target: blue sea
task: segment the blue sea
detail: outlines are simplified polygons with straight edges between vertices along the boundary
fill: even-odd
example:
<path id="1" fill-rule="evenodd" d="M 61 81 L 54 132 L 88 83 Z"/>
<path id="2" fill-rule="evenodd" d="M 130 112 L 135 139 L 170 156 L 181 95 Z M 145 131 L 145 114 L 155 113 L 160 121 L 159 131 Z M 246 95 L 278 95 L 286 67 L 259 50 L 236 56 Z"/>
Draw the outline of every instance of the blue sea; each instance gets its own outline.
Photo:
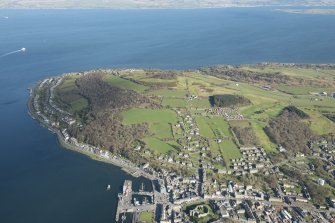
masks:
<path id="1" fill-rule="evenodd" d="M 137 188 L 142 182 L 150 183 L 143 178 L 135 179 L 116 167 L 92 160 L 83 155 L 61 148 L 55 136 L 28 116 L 27 111 L 28 88 L 33 86 L 38 80 L 63 73 L 97 68 L 126 67 L 138 68 L 145 67 L 168 69 L 188 69 L 217 64 L 240 64 L 264 62 L 309 63 L 335 63 L 335 15 L 315 15 L 293 14 L 276 11 L 272 8 L 229 8 L 225 9 L 179 10 L 0 10 L 0 222 L 9 223 L 69 223 L 114 222 L 118 194 L 125 179 L 132 179 Z M 105 189 L 107 184 L 111 184 L 112 190 L 107 192 Z M 6 54 L 19 50 L 24 47 L 26 51 Z"/>

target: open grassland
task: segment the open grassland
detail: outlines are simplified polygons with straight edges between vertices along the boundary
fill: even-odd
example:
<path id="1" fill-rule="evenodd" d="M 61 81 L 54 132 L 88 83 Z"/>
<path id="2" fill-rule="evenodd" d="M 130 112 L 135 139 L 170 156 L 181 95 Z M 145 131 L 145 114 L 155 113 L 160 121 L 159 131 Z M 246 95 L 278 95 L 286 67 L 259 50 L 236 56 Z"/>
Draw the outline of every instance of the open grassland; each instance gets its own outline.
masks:
<path id="1" fill-rule="evenodd" d="M 147 137 L 142 140 L 147 144 L 147 145 L 151 151 L 152 150 L 154 153 L 161 154 L 168 154 L 170 152 L 175 152 L 176 150 L 169 144 L 163 141 L 153 137 Z"/>
<path id="2" fill-rule="evenodd" d="M 88 100 L 82 97 L 77 97 L 79 98 L 75 100 L 70 102 L 70 105 L 73 111 L 78 112 L 88 107 L 89 105 L 88 101 L 86 101 Z"/>
<path id="3" fill-rule="evenodd" d="M 181 99 L 185 98 L 185 91 L 180 89 L 159 89 L 161 90 L 157 90 L 149 92 L 148 94 L 151 94 L 163 97 L 170 98 L 181 98 Z"/>
<path id="4" fill-rule="evenodd" d="M 252 128 L 256 136 L 260 142 L 260 144 L 266 151 L 267 152 L 274 152 L 278 151 L 276 149 L 277 146 L 273 143 L 271 141 L 267 135 L 264 131 L 264 127 L 268 124 L 260 121 L 254 120 L 250 122 L 252 123 L 251 124 Z"/>
<path id="5" fill-rule="evenodd" d="M 171 110 L 167 109 L 148 109 L 134 108 L 126 111 L 122 113 L 123 121 L 124 124 L 135 124 L 147 122 L 150 123 L 176 123 L 177 121 L 177 117 L 175 112 Z"/>
<path id="6" fill-rule="evenodd" d="M 208 98 L 198 98 L 200 99 L 196 99 L 189 102 L 190 105 L 195 108 L 210 108 L 211 106 Z"/>
<path id="7" fill-rule="evenodd" d="M 220 149 L 223 156 L 227 164 L 229 163 L 231 159 L 235 159 L 243 157 L 242 156 L 239 149 L 236 145 L 232 140 L 225 140 L 219 144 Z"/>
<path id="8" fill-rule="evenodd" d="M 62 82 L 57 88 L 59 91 L 69 91 L 74 89 L 76 85 L 75 83 L 76 79 L 80 76 L 74 75 L 70 75 L 66 77 L 65 77 Z"/>
<path id="9" fill-rule="evenodd" d="M 264 68 L 248 67 L 249 66 L 244 67 L 244 69 L 253 71 L 264 72 L 262 73 L 271 72 L 280 72 L 286 75 L 291 76 L 296 76 L 306 78 L 315 78 L 329 80 L 334 80 L 335 72 L 335 70 L 328 70 L 312 69 L 293 67 L 285 67 L 277 65 L 272 65 Z"/>
<path id="10" fill-rule="evenodd" d="M 229 125 L 232 127 L 239 127 L 243 128 L 251 126 L 250 125 L 250 124 L 248 120 L 231 120 L 230 122 L 229 120 Z"/>
<path id="11" fill-rule="evenodd" d="M 322 134 L 335 133 L 335 126 L 333 122 L 321 114 L 317 112 L 314 111 L 304 110 L 310 117 L 310 119 L 306 120 L 307 125 L 309 125 L 311 129 L 314 133 L 322 135 Z"/>
<path id="12" fill-rule="evenodd" d="M 173 138 L 171 124 L 167 123 L 154 123 L 150 124 L 150 131 L 155 137 L 162 138 Z"/>
<path id="13" fill-rule="evenodd" d="M 213 154 L 211 155 L 215 157 L 221 155 L 221 151 L 219 146 L 217 142 L 215 141 L 210 141 L 209 145 L 211 153 Z"/>
<path id="14" fill-rule="evenodd" d="M 207 122 L 217 137 L 230 137 L 231 135 L 231 133 L 229 129 L 229 125 L 228 125 L 227 121 L 225 121 L 223 117 L 210 117 L 207 121 Z"/>
<path id="15" fill-rule="evenodd" d="M 137 92 L 142 93 L 147 89 L 148 89 L 148 87 L 141 85 L 126 79 L 113 75 L 106 75 L 105 77 L 105 81 L 111 85 L 125 89 L 137 91 Z"/>
<path id="16" fill-rule="evenodd" d="M 186 103 L 185 99 L 175 98 L 163 98 L 162 103 L 163 106 L 168 106 L 172 108 L 184 108 L 186 107 Z"/>
<path id="17" fill-rule="evenodd" d="M 57 100 L 60 100 L 63 105 L 64 106 L 71 112 L 75 113 L 80 111 L 88 107 L 89 103 L 87 99 L 80 95 L 77 89 L 76 84 L 76 79 L 80 77 L 77 75 L 70 75 L 66 77 L 65 77 L 61 84 L 56 88 L 57 96 Z"/>
<path id="18" fill-rule="evenodd" d="M 139 217 L 140 223 L 154 223 L 154 212 L 150 211 L 143 211 L 145 212 L 141 212 Z"/>
<path id="19" fill-rule="evenodd" d="M 215 136 L 215 135 L 211 128 L 208 124 L 208 122 L 209 118 L 200 116 L 198 116 L 197 118 L 196 116 L 196 121 L 200 131 L 200 135 L 207 138 L 214 138 Z"/>
<path id="20" fill-rule="evenodd" d="M 326 88 L 314 87 L 296 86 L 281 85 L 277 87 L 277 89 L 283 92 L 294 95 L 310 95 L 314 93 L 318 93 L 325 92 L 330 93 L 335 91 L 335 89 L 333 88 Z"/>

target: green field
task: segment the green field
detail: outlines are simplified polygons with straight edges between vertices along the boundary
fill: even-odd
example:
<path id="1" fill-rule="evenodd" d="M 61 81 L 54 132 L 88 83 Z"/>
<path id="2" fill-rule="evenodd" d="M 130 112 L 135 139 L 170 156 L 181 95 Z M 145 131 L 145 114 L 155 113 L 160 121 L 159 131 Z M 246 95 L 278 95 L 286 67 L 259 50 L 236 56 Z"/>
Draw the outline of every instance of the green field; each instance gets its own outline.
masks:
<path id="1" fill-rule="evenodd" d="M 189 102 L 193 107 L 198 108 L 207 108 L 211 107 L 209 100 L 210 99 L 204 98 L 200 98 L 202 99 L 196 99 Z"/>
<path id="2" fill-rule="evenodd" d="M 61 100 L 64 104 L 66 108 L 70 110 L 72 112 L 78 112 L 84 109 L 89 106 L 89 103 L 87 99 L 81 96 L 77 90 L 76 84 L 76 80 L 79 76 L 75 75 L 71 75 L 66 77 L 65 77 L 63 81 L 56 89 L 57 95 L 59 96 L 57 99 Z"/>
<path id="3" fill-rule="evenodd" d="M 148 87 L 138 84 L 129 80 L 127 80 L 123 78 L 113 75 L 106 75 L 105 77 L 105 81 L 111 85 L 119 87 L 125 89 L 133 90 L 138 92 L 143 93 Z"/>
<path id="4" fill-rule="evenodd" d="M 153 137 L 147 137 L 142 140 L 148 145 L 148 146 L 152 151 L 158 154 L 168 154 L 170 152 L 175 152 L 175 149 L 170 145 L 169 144 L 158 139 Z"/>
<path id="5" fill-rule="evenodd" d="M 162 138 L 173 138 L 171 124 L 167 123 L 153 123 L 151 124 L 150 125 L 150 132 L 154 134 L 155 137 Z"/>
<path id="6" fill-rule="evenodd" d="M 211 128 L 208 124 L 208 120 L 210 119 L 205 117 L 199 116 L 197 118 L 196 116 L 196 121 L 200 131 L 200 135 L 204 137 L 210 138 L 214 138 L 215 136 L 215 134 L 213 132 Z"/>
<path id="7" fill-rule="evenodd" d="M 243 128 L 251 126 L 250 125 L 250 124 L 248 120 L 231 120 L 230 122 L 229 120 L 229 125 L 232 127 L 239 127 Z"/>
<path id="8" fill-rule="evenodd" d="M 177 121 L 177 117 L 175 112 L 171 110 L 167 109 L 148 109 L 134 108 L 126 111 L 122 113 L 123 121 L 123 123 L 128 124 L 135 124 L 147 122 L 150 123 L 176 123 Z"/>
<path id="9" fill-rule="evenodd" d="M 276 148 L 278 146 L 271 142 L 271 141 L 264 131 L 264 129 L 267 123 L 264 123 L 259 121 L 253 120 L 252 122 L 251 120 L 251 125 L 254 131 L 256 136 L 260 142 L 260 143 L 267 152 L 277 152 Z"/>
<path id="10" fill-rule="evenodd" d="M 175 98 L 164 98 L 162 101 L 162 105 L 164 106 L 168 106 L 172 108 L 175 108 L 186 107 L 186 101 L 185 99 Z"/>
<path id="11" fill-rule="evenodd" d="M 210 149 L 210 150 L 214 156 L 218 156 L 221 155 L 221 151 L 220 147 L 217 142 L 213 141 L 211 141 L 209 145 Z"/>
<path id="12" fill-rule="evenodd" d="M 238 148 L 235 143 L 231 140 L 224 140 L 223 142 L 219 144 L 221 151 L 222 154 L 224 159 L 225 159 L 226 163 L 229 163 L 231 159 L 241 158 L 242 156 L 239 149 Z"/>
<path id="13" fill-rule="evenodd" d="M 312 93 L 318 93 L 325 92 L 330 93 L 334 91 L 334 89 L 332 88 L 324 88 L 310 87 L 294 86 L 280 85 L 282 86 L 278 86 L 277 89 L 284 92 L 295 95 L 309 95 Z"/>
<path id="14" fill-rule="evenodd" d="M 76 84 L 75 83 L 77 78 L 79 78 L 79 76 L 75 75 L 68 75 L 70 76 L 66 76 L 63 80 L 61 84 L 57 87 L 57 90 L 62 91 L 69 91 L 75 88 Z"/>
<path id="15" fill-rule="evenodd" d="M 231 135 L 231 133 L 229 129 L 229 125 L 227 121 L 222 117 L 211 117 L 207 119 L 207 123 L 208 123 L 212 130 L 218 138 L 225 137 L 230 137 Z"/>
<path id="16" fill-rule="evenodd" d="M 84 98 L 79 98 L 71 102 L 70 103 L 72 110 L 76 112 L 79 111 L 80 111 L 89 106 L 89 105 L 88 101 Z"/>
<path id="17" fill-rule="evenodd" d="M 154 212 L 150 211 L 144 211 L 146 212 L 141 212 L 139 217 L 140 223 L 154 223 Z"/>
<path id="18" fill-rule="evenodd" d="M 159 89 L 161 90 L 156 90 L 148 93 L 148 94 L 152 94 L 163 97 L 170 98 L 183 98 L 181 99 L 185 98 L 185 92 L 184 90 L 176 89 Z"/>

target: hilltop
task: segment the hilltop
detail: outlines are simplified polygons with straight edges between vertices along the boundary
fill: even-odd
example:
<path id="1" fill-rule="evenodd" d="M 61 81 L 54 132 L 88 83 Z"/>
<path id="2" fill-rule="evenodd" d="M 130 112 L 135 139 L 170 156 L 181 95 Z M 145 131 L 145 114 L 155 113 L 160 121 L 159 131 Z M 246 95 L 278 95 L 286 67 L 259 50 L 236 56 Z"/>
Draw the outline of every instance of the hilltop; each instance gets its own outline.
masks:
<path id="1" fill-rule="evenodd" d="M 235 66 L 221 65 L 185 71 L 150 69 L 103 69 L 65 74 L 60 76 L 48 78 L 40 82 L 32 91 L 29 107 L 32 116 L 57 134 L 64 147 L 76 150 L 97 159 L 120 166 L 135 176 L 145 176 L 151 179 L 165 177 L 172 182 L 182 179 L 184 186 L 199 196 L 210 198 L 218 193 L 216 183 L 230 185 L 232 181 L 245 185 L 249 184 L 271 196 L 279 196 L 276 190 L 279 180 L 295 182 L 294 187 L 305 194 L 303 199 L 299 193 L 294 196 L 296 200 L 311 199 L 315 205 L 323 205 L 326 199 L 333 198 L 335 182 L 332 177 L 332 165 L 335 148 L 334 134 L 335 130 L 334 116 L 335 108 L 335 65 L 265 64 Z M 174 191 L 175 199 L 184 199 L 187 194 Z M 323 187 L 314 181 L 319 178 L 323 180 L 331 187 Z M 284 174 L 286 178 L 279 178 L 280 174 Z M 274 189 L 274 194 L 268 191 Z"/>

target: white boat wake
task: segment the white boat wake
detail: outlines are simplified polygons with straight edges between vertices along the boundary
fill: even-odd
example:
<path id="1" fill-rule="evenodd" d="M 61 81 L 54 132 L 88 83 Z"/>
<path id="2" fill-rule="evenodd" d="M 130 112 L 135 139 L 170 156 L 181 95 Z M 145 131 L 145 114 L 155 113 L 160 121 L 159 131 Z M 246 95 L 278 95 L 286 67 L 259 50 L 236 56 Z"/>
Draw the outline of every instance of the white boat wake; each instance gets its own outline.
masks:
<path id="1" fill-rule="evenodd" d="M 22 48 L 19 50 L 14 51 L 1 55 L 0 58 L 8 56 L 14 54 L 22 52 L 25 52 L 26 50 L 26 48 Z"/>

